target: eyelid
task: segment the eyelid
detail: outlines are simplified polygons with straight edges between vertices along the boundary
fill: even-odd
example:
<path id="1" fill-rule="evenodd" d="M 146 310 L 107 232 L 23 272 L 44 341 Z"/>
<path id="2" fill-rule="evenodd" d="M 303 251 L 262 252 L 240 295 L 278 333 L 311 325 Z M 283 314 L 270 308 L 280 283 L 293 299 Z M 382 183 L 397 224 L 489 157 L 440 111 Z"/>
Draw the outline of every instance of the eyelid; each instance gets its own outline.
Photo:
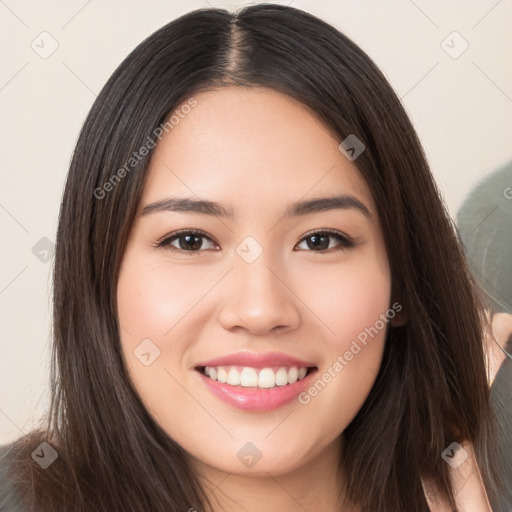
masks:
<path id="1" fill-rule="evenodd" d="M 323 234 L 338 239 L 340 243 L 336 246 L 330 249 L 319 251 L 310 250 L 305 252 L 310 252 L 325 253 L 337 250 L 348 249 L 359 244 L 354 238 L 340 231 L 330 228 L 319 228 L 302 235 L 297 244 L 298 245 L 310 237 L 316 234 Z M 187 251 L 170 246 L 170 242 L 178 239 L 181 235 L 190 234 L 204 238 L 218 245 L 216 241 L 202 230 L 191 228 L 185 228 L 166 234 L 155 242 L 155 247 L 160 248 L 169 248 L 170 251 L 191 254 L 197 254 L 205 250 Z"/>
<path id="2" fill-rule="evenodd" d="M 167 234 L 162 237 L 156 241 L 154 245 L 158 248 L 167 246 L 170 242 L 179 237 L 186 234 L 190 234 L 202 237 L 216 244 L 215 240 L 203 231 L 198 229 L 190 228 L 184 228 Z M 197 252 L 202 252 L 200 251 L 183 251 L 179 249 L 173 248 L 178 252 L 190 252 L 188 253 Z"/>
<path id="3" fill-rule="evenodd" d="M 350 236 L 338 230 L 330 228 L 319 228 L 314 230 L 307 233 L 300 238 L 298 244 L 302 243 L 304 240 L 316 234 L 324 234 L 330 237 L 337 238 L 340 242 L 339 246 L 326 250 L 322 251 L 306 251 L 311 252 L 326 253 L 335 250 L 348 249 L 357 245 L 358 245 L 357 240 Z"/>

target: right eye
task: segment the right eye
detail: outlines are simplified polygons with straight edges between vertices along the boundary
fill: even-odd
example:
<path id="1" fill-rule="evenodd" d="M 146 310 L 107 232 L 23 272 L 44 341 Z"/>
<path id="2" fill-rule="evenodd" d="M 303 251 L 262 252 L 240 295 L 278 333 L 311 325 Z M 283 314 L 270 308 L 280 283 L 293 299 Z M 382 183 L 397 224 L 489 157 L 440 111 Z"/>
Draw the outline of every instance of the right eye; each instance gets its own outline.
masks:
<path id="1" fill-rule="evenodd" d="M 203 246 L 203 241 L 208 240 L 213 243 L 213 241 L 203 232 L 199 230 L 180 230 L 167 235 L 157 243 L 157 247 L 164 247 L 174 252 L 189 253 L 197 253 L 204 249 Z M 172 245 L 178 241 L 177 245 Z"/>

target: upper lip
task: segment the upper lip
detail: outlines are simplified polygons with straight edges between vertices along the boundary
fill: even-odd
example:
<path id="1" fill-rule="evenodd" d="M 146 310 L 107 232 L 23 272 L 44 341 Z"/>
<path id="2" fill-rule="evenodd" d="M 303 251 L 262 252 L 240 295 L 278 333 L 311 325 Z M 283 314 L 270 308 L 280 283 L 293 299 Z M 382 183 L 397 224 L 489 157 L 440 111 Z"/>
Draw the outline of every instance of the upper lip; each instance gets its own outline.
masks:
<path id="1" fill-rule="evenodd" d="M 276 366 L 293 367 L 291 366 L 302 367 L 316 367 L 313 363 L 307 362 L 281 352 L 252 353 L 250 352 L 238 352 L 198 363 L 195 367 L 218 366 L 241 366 L 257 368 L 263 368 Z"/>

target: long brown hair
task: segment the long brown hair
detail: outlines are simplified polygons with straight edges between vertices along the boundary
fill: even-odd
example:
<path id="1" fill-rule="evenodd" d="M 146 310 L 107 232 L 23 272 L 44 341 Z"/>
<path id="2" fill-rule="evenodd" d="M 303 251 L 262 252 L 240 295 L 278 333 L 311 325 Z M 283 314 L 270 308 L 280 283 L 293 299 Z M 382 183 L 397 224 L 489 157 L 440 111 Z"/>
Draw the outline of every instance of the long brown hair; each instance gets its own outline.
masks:
<path id="1" fill-rule="evenodd" d="M 474 444 L 484 480 L 491 488 L 489 391 L 484 363 L 482 309 L 450 219 L 439 196 L 417 136 L 397 96 L 369 56 L 332 26 L 299 9 L 262 3 L 234 13 L 218 9 L 198 9 L 171 22 L 142 42 L 118 67 L 99 94 L 83 126 L 73 156 L 62 201 L 57 234 L 54 274 L 52 403 L 47 427 L 17 442 L 10 450 L 10 474 L 29 511 L 93 510 L 162 512 L 211 509 L 185 453 L 150 416 L 131 384 L 123 362 L 116 308 L 116 287 L 121 257 L 141 194 L 151 153 L 130 167 L 107 193 L 98 192 L 148 140 L 177 106 L 199 92 L 229 85 L 272 88 L 299 100 L 317 114 L 341 141 L 353 133 L 367 146 L 356 162 L 375 199 L 391 267 L 393 296 L 402 304 L 408 316 L 407 325 L 389 330 L 383 361 L 375 384 L 363 407 L 344 432 L 346 441 L 343 459 L 348 497 L 365 511 L 416 512 L 427 508 L 420 477 L 433 478 L 448 495 L 455 509 L 454 494 L 441 452 L 453 441 L 469 440 Z M 29 456 L 43 439 L 55 447 L 60 457 L 44 471 Z"/>

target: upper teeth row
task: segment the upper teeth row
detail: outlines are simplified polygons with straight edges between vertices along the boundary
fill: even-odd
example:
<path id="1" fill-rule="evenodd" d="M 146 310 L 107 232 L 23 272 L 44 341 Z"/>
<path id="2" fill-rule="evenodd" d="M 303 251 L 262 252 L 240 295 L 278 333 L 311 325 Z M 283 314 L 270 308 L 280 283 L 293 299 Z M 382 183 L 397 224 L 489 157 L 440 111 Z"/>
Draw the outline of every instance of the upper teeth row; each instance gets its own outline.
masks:
<path id="1" fill-rule="evenodd" d="M 282 386 L 293 383 L 304 378 L 307 372 L 307 367 L 300 368 L 294 367 L 287 368 L 282 367 L 275 371 L 271 368 L 256 369 L 251 367 L 244 367 L 240 372 L 237 368 L 215 367 L 205 367 L 204 372 L 207 376 L 214 380 L 236 386 L 267 388 L 272 388 L 276 386 Z"/>

